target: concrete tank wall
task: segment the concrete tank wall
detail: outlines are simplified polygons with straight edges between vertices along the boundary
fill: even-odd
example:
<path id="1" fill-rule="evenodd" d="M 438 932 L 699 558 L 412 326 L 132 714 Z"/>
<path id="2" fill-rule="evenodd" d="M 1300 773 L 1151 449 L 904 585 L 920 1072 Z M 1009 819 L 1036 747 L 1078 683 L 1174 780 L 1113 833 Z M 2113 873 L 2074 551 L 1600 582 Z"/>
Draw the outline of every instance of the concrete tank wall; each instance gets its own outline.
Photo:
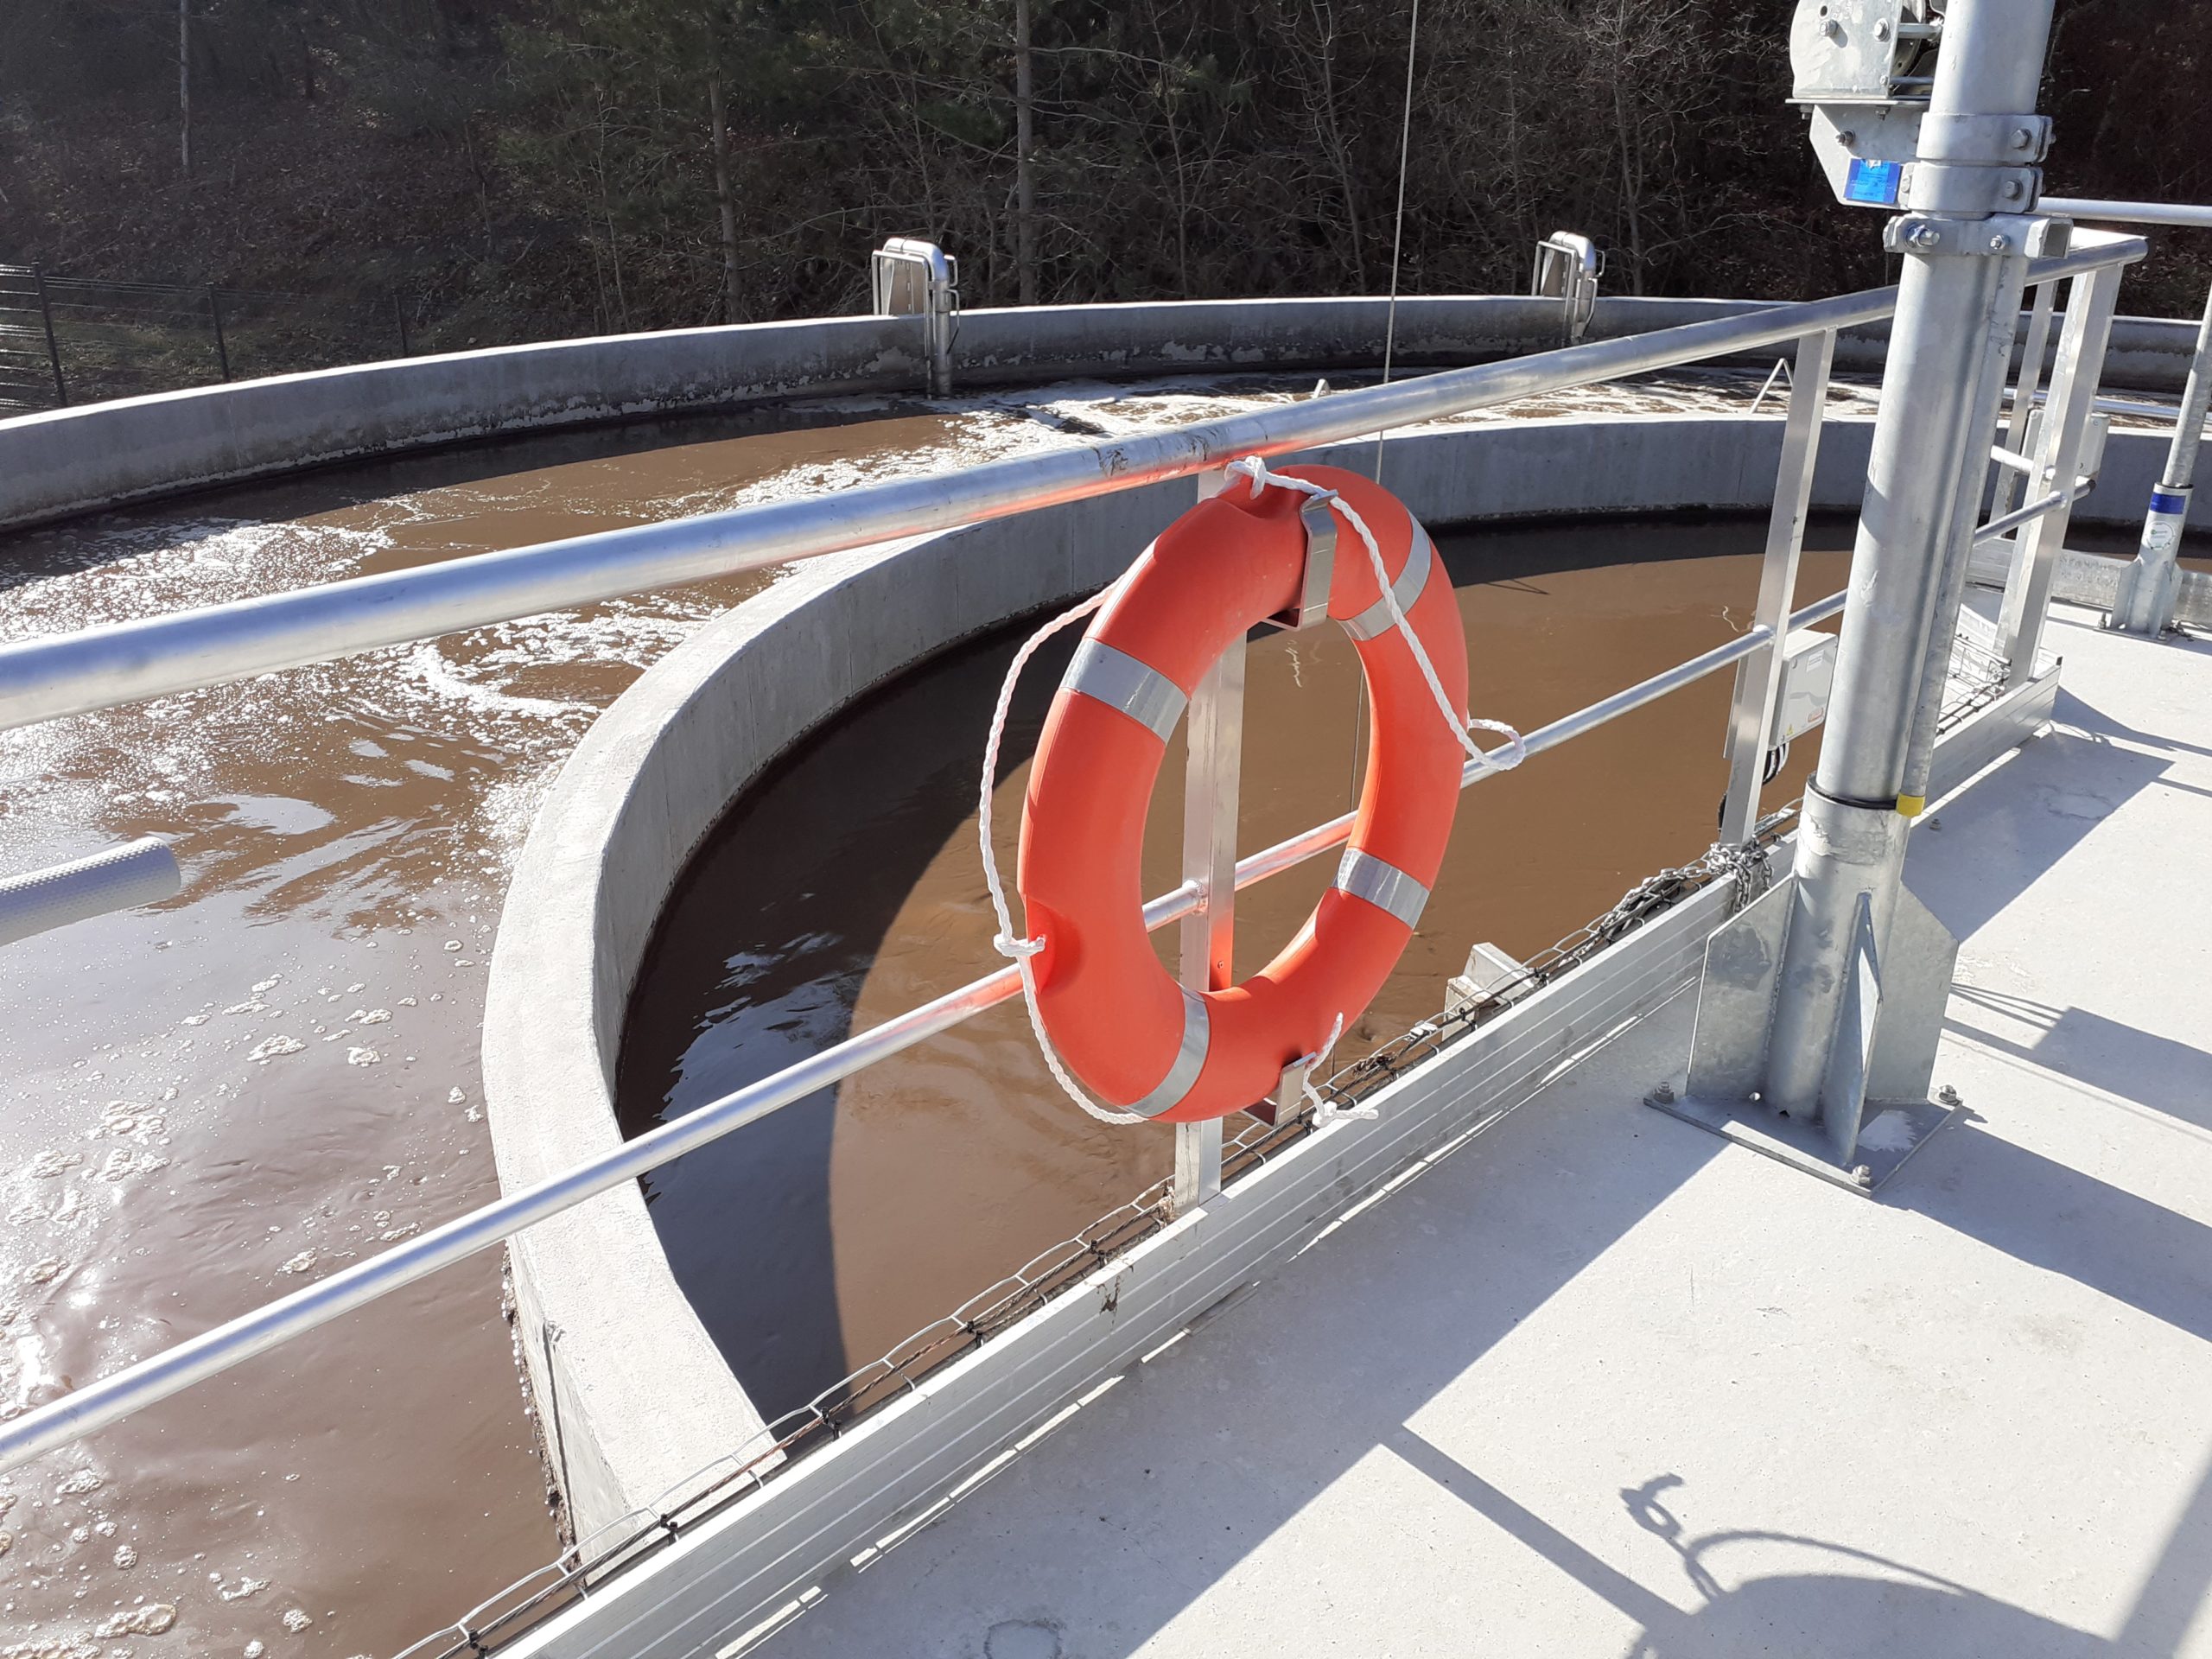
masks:
<path id="1" fill-rule="evenodd" d="M 918 318 L 806 320 L 524 345 L 345 367 L 0 419 L 0 529 L 323 464 L 516 432 L 676 412 L 725 410 L 798 397 L 919 391 L 924 374 Z M 1330 372 L 1373 367 L 1382 358 L 1389 305 L 1378 298 L 1329 298 L 1032 308 L 964 313 L 954 342 L 955 385 L 963 390 L 1067 378 L 1269 369 Z M 1510 296 L 1407 297 L 1397 303 L 1395 361 L 1406 367 L 1453 366 L 1560 345 L 1556 303 Z M 2179 387 L 2195 326 L 2123 319 L 2115 328 L 2107 384 L 2144 389 Z M 1757 302 L 1617 298 L 1600 301 L 1590 334 L 1605 338 L 1760 308 Z M 1879 365 L 1886 328 L 1845 335 L 1838 365 L 1867 371 Z"/>

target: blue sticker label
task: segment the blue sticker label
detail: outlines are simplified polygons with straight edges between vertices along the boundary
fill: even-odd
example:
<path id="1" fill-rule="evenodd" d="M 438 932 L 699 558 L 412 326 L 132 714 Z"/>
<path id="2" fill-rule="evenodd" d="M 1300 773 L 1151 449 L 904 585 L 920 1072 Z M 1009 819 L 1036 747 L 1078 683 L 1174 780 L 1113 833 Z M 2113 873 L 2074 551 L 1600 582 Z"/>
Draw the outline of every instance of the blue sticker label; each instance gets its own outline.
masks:
<path id="1" fill-rule="evenodd" d="M 1901 184 L 1902 162 L 1853 158 L 1849 166 L 1843 198 L 1848 201 L 1882 206 L 1896 206 Z"/>
<path id="2" fill-rule="evenodd" d="M 2186 512 L 2189 504 L 2188 496 L 2184 493 L 2177 493 L 2155 489 L 2151 497 L 2150 509 L 2152 512 L 2164 514 L 2178 514 Z"/>

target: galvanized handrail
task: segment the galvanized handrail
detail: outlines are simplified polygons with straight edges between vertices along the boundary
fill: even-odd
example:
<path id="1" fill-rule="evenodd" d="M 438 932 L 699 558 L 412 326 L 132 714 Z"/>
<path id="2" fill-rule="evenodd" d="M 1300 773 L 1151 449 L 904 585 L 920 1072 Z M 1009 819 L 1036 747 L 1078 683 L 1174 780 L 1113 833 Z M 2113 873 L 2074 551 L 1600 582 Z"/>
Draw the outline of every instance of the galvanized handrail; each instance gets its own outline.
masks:
<path id="1" fill-rule="evenodd" d="M 2133 632 L 2157 637 L 2171 624 L 2175 607 L 2179 543 L 2188 518 L 2196 464 L 2208 406 L 2212 404 L 2212 291 L 2209 293 L 2164 467 L 2151 499 L 2136 558 L 2123 575 L 2109 623 Z M 2212 205 L 2046 197 L 2042 205 L 2046 211 L 2120 223 L 2212 229 Z"/>
<path id="2" fill-rule="evenodd" d="M 1010 967 L 985 976 L 734 1092 L 550 1179 L 497 1200 L 0 1425 L 0 1471 L 10 1470 L 503 1241 L 530 1227 L 721 1138 L 1020 994 L 1017 971 Z M 1529 755 L 1555 747 L 1739 660 L 1771 641 L 1772 631 L 1756 626 L 1719 646 L 1539 728 L 1522 740 Z M 1346 814 L 1237 861 L 1235 884 L 1240 890 L 1325 853 L 1347 839 L 1354 815 Z M 1192 912 L 1198 896 L 1188 882 L 1145 906 L 1146 925 L 1155 931 Z M 1838 594 L 1800 610 L 1789 619 L 1791 627 L 1808 626 L 1841 611 L 1844 595 Z M 1463 788 L 1496 772 L 1471 760 L 1462 772 Z"/>
<path id="3" fill-rule="evenodd" d="M 1889 288 L 1763 310 L 1361 389 L 1092 446 L 1056 450 L 812 499 L 769 504 L 609 531 L 0 646 L 0 730 L 652 589 L 779 564 L 1206 472 L 1241 455 L 1275 456 L 1411 423 L 1880 321 L 1893 312 L 1897 290 Z M 2033 267 L 2033 280 L 2053 280 L 2142 256 L 2141 238 L 2112 236 Z"/>
<path id="4" fill-rule="evenodd" d="M 769 505 L 479 557 L 0 648 L 0 728 L 28 723 L 709 575 L 817 555 L 1213 469 L 1238 454 L 1276 454 L 1530 395 L 1835 330 L 1888 315 L 1893 289 L 1800 304 L 1431 376 L 1081 450 L 1052 453 L 812 501 Z M 1007 968 L 901 1015 L 561 1174 L 512 1194 L 27 1413 L 0 1428 L 0 1471 L 68 1443 L 703 1146 L 1017 995 L 1019 978 Z M 1546 751 L 1774 644 L 1784 632 L 1768 623 L 1539 729 L 1524 741 L 1528 753 Z M 1236 863 L 1238 889 L 1325 852 L 1348 837 L 1349 813 Z M 2113 237 L 2033 269 L 2045 281 L 2107 269 L 2141 255 L 2141 238 Z M 1156 929 L 1197 909 L 1203 884 L 1189 881 L 1145 906 L 1147 926 Z M 1787 627 L 1806 626 L 1842 609 L 1841 594 L 1788 616 Z M 1469 760 L 1461 787 L 1491 774 L 1491 763 Z M 1802 409 L 1816 420 L 1818 404 L 1808 389 Z M 1796 464 L 1809 471 L 1811 450 L 1799 444 Z"/>
<path id="5" fill-rule="evenodd" d="M 2086 199 L 2044 196 L 2037 200 L 2037 212 L 2078 219 L 2095 219 L 2107 222 L 2186 228 L 2212 228 L 2212 206 L 2097 199 Z"/>

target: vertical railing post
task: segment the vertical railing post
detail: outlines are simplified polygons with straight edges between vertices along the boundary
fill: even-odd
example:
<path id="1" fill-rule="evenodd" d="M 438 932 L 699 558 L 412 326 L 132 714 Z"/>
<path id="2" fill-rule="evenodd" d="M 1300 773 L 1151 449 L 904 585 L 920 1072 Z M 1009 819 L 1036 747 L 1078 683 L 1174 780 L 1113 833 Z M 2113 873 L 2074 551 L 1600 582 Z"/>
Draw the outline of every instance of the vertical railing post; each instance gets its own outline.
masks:
<path id="1" fill-rule="evenodd" d="M 2209 404 L 2212 405 L 2212 291 L 2209 295 L 2167 459 L 2145 519 L 2137 557 L 2125 573 L 2110 625 L 2138 634 L 2158 635 L 2171 625 L 2178 585 L 2178 552 L 2188 514 L 2197 454 Z"/>
<path id="2" fill-rule="evenodd" d="M 1835 338 L 1833 329 L 1802 336 L 1797 342 L 1755 620 L 1772 632 L 1773 640 L 1743 661 L 1738 675 L 1729 734 L 1730 778 L 1721 814 L 1719 836 L 1723 843 L 1734 846 L 1750 839 L 1758 817 L 1760 790 L 1783 667 L 1788 628 L 1806 528 Z"/>
<path id="3" fill-rule="evenodd" d="M 2038 466 L 2029 488 L 2071 495 L 2075 486 L 2082 443 L 2103 366 L 2122 268 L 2107 265 L 2074 278 L 2035 458 Z M 2020 530 L 1999 614 L 1998 652 L 2008 662 L 2007 685 L 2018 686 L 2031 677 L 2048 612 L 2052 580 L 2070 521 L 2070 501 L 2063 501 Z"/>
<path id="4" fill-rule="evenodd" d="M 2015 380 L 2005 444 L 2013 452 L 2025 454 L 2052 324 L 2056 282 L 2046 282 L 2035 285 L 2029 323 L 2022 348 L 2019 367 Z M 2022 475 L 2015 468 L 2000 468 L 1991 510 L 1993 517 L 2010 511 L 2018 505 Z"/>
<path id="5" fill-rule="evenodd" d="M 51 308 L 51 302 L 46 279 L 41 269 L 34 271 L 58 407 L 67 407 L 68 401 L 62 365 Z"/>
<path id="6" fill-rule="evenodd" d="M 391 297 L 392 309 L 397 327 L 400 358 L 411 357 L 411 348 L 404 300 L 398 291 L 393 291 Z"/>
<path id="7" fill-rule="evenodd" d="M 1185 988 L 1202 994 L 1224 989 L 1233 983 L 1232 955 L 1246 645 L 1241 637 L 1227 648 L 1194 689 L 1186 716 L 1187 759 L 1182 843 L 1182 878 L 1198 887 L 1198 906 L 1179 923 L 1179 976 Z M 1172 1209 L 1178 1216 L 1206 1202 L 1220 1192 L 1224 1123 L 1217 1118 L 1176 1126 Z M 1200 475 L 1199 499 L 1218 493 L 1227 475 L 1218 470 Z"/>
<path id="8" fill-rule="evenodd" d="M 207 297 L 220 377 L 226 384 L 232 378 L 220 305 L 216 288 L 211 284 L 207 289 Z"/>

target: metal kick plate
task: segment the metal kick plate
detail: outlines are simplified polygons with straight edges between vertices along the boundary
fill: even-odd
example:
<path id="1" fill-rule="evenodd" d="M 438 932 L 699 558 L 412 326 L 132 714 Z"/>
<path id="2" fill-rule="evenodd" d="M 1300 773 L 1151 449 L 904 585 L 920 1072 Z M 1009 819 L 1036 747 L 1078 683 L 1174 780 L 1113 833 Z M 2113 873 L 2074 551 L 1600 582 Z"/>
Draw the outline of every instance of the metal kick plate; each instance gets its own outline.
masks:
<path id="1" fill-rule="evenodd" d="M 1776 982 L 1783 957 L 1796 887 L 1794 875 L 1783 879 L 1713 933 L 1707 944 L 1693 1037 L 1689 1077 L 1691 1092 L 1713 1098 L 1745 1097 L 1764 1081 Z"/>
<path id="2" fill-rule="evenodd" d="M 1756 1103 L 1741 1100 L 1707 1100 L 1691 1096 L 1664 1100 L 1647 1096 L 1648 1105 L 1792 1167 L 1862 1195 L 1872 1196 L 1938 1130 L 1960 1109 L 1926 1101 L 1867 1103 L 1853 1168 L 1837 1166 L 1824 1127 L 1778 1117 Z"/>
<path id="3" fill-rule="evenodd" d="M 1908 887 L 1899 887 L 1881 966 L 1880 1010 L 1864 1085 L 1869 1101 L 1920 1099 L 1929 1095 L 1960 944 Z"/>

